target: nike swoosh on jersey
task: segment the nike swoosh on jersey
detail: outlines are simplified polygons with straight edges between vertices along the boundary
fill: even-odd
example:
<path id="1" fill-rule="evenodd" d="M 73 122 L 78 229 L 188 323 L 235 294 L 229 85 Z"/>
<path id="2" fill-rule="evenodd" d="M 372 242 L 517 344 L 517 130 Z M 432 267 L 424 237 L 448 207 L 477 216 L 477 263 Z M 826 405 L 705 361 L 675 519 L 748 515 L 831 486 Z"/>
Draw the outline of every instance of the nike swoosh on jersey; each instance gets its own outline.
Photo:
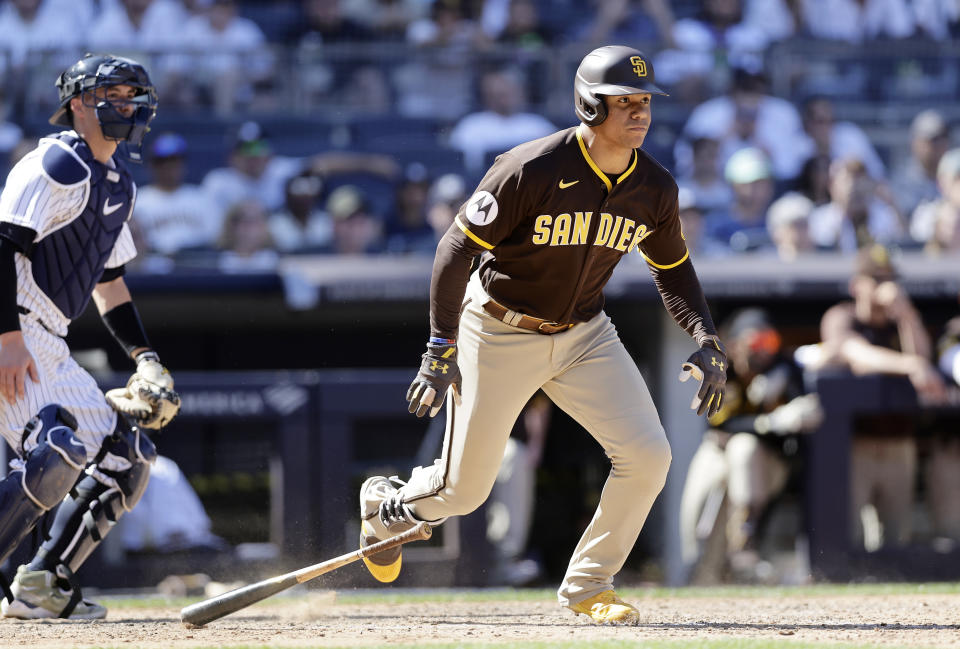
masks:
<path id="1" fill-rule="evenodd" d="M 105 216 L 111 214 L 116 211 L 123 206 L 123 202 L 113 205 L 110 204 L 110 200 L 109 198 L 105 200 L 103 208 L 103 213 Z"/>
<path id="2" fill-rule="evenodd" d="M 561 179 L 559 183 L 559 188 L 564 189 L 574 185 L 581 181 L 577 180 L 569 182 L 565 182 L 565 181 Z"/>

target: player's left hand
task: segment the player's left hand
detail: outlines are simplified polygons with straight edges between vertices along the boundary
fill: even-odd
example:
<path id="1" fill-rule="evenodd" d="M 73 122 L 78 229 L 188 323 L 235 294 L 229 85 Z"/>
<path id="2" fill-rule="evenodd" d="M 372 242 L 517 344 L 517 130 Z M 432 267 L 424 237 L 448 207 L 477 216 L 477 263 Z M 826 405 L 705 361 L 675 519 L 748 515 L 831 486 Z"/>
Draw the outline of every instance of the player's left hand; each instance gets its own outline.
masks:
<path id="1" fill-rule="evenodd" d="M 155 353 L 140 355 L 136 373 L 131 376 L 124 388 L 118 388 L 108 391 L 105 396 L 109 404 L 117 410 L 134 418 L 141 427 L 152 429 L 159 429 L 170 423 L 180 409 L 180 397 L 174 390 L 174 381 L 168 370 L 160 363 Z"/>
<path id="2" fill-rule="evenodd" d="M 700 349 L 692 354 L 683 365 L 679 380 L 685 383 L 691 376 L 700 383 L 698 391 L 691 404 L 691 408 L 699 415 L 706 413 L 708 418 L 712 416 L 720 409 L 725 387 L 727 362 L 725 350 L 722 344 L 716 336 L 710 336 L 705 338 Z"/>

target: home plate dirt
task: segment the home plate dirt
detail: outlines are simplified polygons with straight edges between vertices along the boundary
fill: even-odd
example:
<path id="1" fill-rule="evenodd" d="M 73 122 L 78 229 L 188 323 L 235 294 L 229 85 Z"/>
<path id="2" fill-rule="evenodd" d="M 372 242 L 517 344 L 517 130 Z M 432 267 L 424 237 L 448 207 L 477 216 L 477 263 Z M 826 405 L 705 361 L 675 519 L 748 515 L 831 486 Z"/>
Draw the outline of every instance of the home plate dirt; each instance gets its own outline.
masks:
<path id="1" fill-rule="evenodd" d="M 416 602 L 400 604 L 340 602 L 332 592 L 285 599 L 277 598 L 196 629 L 187 629 L 179 622 L 179 608 L 115 608 L 106 620 L 97 622 L 0 620 L 0 647 L 63 648 L 117 647 L 182 648 L 211 647 L 301 647 L 496 643 L 573 642 L 587 646 L 597 640 L 672 641 L 734 638 L 769 639 L 788 646 L 790 642 L 867 645 L 881 647 L 960 647 L 960 594 L 913 594 L 902 595 L 799 595 L 719 598 L 667 597 L 632 598 L 642 613 L 641 623 L 635 627 L 598 627 L 544 597 L 543 601 L 490 601 Z"/>

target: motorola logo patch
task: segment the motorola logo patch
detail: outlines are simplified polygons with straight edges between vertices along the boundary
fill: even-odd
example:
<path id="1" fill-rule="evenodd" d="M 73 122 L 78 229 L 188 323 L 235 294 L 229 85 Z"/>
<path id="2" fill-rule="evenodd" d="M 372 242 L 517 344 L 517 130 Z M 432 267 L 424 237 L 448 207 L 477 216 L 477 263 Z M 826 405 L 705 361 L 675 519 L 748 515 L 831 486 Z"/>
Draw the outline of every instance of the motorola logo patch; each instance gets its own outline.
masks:
<path id="1" fill-rule="evenodd" d="M 494 220 L 498 213 L 498 205 L 493 195 L 486 191 L 479 191 L 472 196 L 467 203 L 465 214 L 468 220 L 475 225 L 482 226 L 488 224 Z"/>

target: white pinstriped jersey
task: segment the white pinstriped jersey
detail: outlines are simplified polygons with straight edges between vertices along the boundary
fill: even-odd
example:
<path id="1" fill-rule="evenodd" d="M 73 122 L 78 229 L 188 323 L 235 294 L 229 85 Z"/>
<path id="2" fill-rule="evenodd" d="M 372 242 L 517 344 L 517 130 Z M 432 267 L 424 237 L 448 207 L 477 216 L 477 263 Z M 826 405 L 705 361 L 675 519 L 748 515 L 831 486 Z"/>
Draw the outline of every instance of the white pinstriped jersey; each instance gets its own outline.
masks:
<path id="1" fill-rule="evenodd" d="M 0 433 L 15 450 L 22 455 L 21 436 L 25 424 L 45 405 L 55 402 L 66 409 L 78 419 L 77 438 L 84 444 L 89 461 L 99 452 L 103 439 L 114 430 L 117 415 L 107 403 L 95 380 L 77 364 L 64 340 L 70 320 L 40 288 L 35 280 L 31 260 L 19 251 L 15 254 L 17 278 L 17 304 L 29 310 L 30 314 L 20 316 L 24 340 L 36 364 L 40 381 L 25 380 L 25 397 L 12 404 L 0 399 Z M 49 175 L 41 162 L 49 147 L 61 147 L 75 155 L 67 144 L 51 137 L 41 139 L 38 147 L 19 161 L 11 171 L 0 197 L 0 220 L 36 231 L 35 244 L 68 225 L 84 212 L 92 192 L 90 179 L 73 185 L 63 185 Z M 126 221 L 105 263 L 106 268 L 119 267 L 135 257 L 136 250 Z M 120 470 L 130 467 L 127 461 L 108 454 L 98 465 L 109 470 Z M 119 177 L 111 160 L 101 182 L 110 182 Z M 127 221 L 132 213 L 135 192 L 133 188 Z"/>
<path id="2" fill-rule="evenodd" d="M 43 168 L 42 159 L 48 147 L 57 146 L 68 148 L 65 144 L 51 138 L 43 138 L 37 147 L 17 163 L 10 173 L 0 198 L 0 220 L 37 231 L 36 241 L 65 226 L 80 215 L 86 205 L 90 192 L 90 181 L 72 186 L 65 186 L 50 178 Z M 17 302 L 29 310 L 57 335 L 65 336 L 70 321 L 60 310 L 39 288 L 33 278 L 30 259 L 17 252 L 16 257 L 18 285 Z M 137 254 L 129 227 L 125 224 L 105 267 L 114 268 L 130 262 Z M 132 200 L 128 219 L 133 208 Z"/>

